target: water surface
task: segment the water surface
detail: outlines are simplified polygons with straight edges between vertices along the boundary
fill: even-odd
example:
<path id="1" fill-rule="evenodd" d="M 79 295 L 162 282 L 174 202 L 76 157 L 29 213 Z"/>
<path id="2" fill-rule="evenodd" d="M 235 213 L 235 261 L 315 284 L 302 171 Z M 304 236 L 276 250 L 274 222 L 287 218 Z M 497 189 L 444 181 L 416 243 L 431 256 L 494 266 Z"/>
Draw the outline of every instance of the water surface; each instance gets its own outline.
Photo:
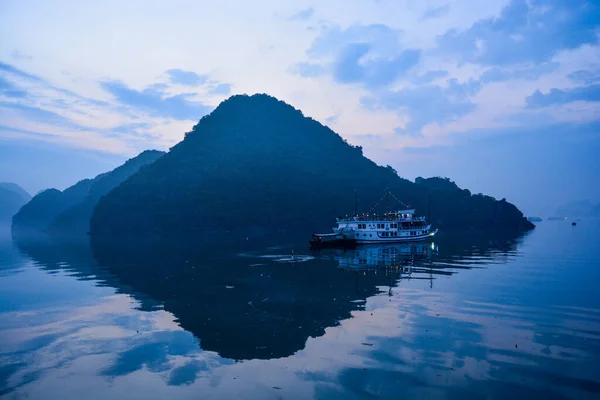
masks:
<path id="1" fill-rule="evenodd" d="M 463 399 L 470 398 L 598 398 L 600 394 L 600 220 L 584 220 L 575 227 L 561 221 L 542 221 L 536 230 L 522 237 L 487 238 L 480 235 L 441 235 L 432 243 L 401 245 L 371 245 L 352 250 L 309 251 L 304 238 L 239 236 L 223 242 L 201 237 L 139 240 L 115 243 L 88 243 L 87 238 L 76 241 L 13 241 L 7 236 L 0 240 L 0 397 L 53 399 L 170 398 L 324 399 L 397 398 Z"/>

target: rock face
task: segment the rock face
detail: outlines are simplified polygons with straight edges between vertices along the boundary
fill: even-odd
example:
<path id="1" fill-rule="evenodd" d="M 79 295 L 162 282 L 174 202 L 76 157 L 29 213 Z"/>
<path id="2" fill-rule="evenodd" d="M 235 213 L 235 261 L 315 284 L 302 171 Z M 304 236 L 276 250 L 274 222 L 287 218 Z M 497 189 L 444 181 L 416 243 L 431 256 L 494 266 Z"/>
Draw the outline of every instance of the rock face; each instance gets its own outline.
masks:
<path id="1" fill-rule="evenodd" d="M 143 152 L 136 157 L 129 160 L 119 167 L 109 172 L 101 174 L 94 178 L 83 180 L 61 192 L 56 189 L 48 189 L 33 197 L 12 219 L 12 230 L 14 235 L 45 234 L 75 235 L 84 234 L 89 231 L 89 222 L 94 208 L 102 196 L 103 196 L 145 165 L 152 163 L 164 154 L 163 152 L 151 150 Z"/>
<path id="2" fill-rule="evenodd" d="M 470 192 L 453 187 L 432 188 L 429 184 L 418 184 L 399 177 L 392 168 L 379 166 L 362 155 L 362 148 L 352 146 L 334 132 L 285 103 L 267 95 L 238 95 L 225 100 L 209 115 L 203 117 L 190 133 L 165 156 L 135 174 L 100 200 L 92 216 L 91 235 L 136 234 L 146 232 L 168 232 L 245 229 L 252 227 L 275 229 L 329 230 L 336 216 L 353 213 L 355 189 L 357 193 L 359 212 L 367 212 L 378 203 L 387 188 L 401 200 L 417 208 L 417 212 L 427 216 L 431 193 L 431 216 L 441 229 L 467 228 L 524 231 L 534 227 L 515 206 L 486 196 L 471 196 Z M 384 201 L 372 211 L 383 210 Z M 390 208 L 403 207 L 398 204 L 389 203 Z"/>
<path id="3" fill-rule="evenodd" d="M 23 206 L 31 199 L 31 196 L 23 189 L 19 186 L 13 183 L 0 183 L 0 225 L 10 224 L 12 218 L 19 210 Z"/>

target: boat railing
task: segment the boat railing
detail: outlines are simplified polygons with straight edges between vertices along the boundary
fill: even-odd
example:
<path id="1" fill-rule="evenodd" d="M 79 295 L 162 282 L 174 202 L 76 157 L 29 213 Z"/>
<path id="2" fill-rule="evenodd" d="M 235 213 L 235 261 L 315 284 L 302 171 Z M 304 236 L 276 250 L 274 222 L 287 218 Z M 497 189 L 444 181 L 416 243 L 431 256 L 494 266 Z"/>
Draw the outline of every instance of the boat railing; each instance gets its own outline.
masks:
<path id="1" fill-rule="evenodd" d="M 359 222 L 380 221 L 401 222 L 412 222 L 425 221 L 425 217 L 400 218 L 389 217 L 371 216 L 360 216 L 358 217 L 340 217 L 336 218 L 337 222 Z"/>

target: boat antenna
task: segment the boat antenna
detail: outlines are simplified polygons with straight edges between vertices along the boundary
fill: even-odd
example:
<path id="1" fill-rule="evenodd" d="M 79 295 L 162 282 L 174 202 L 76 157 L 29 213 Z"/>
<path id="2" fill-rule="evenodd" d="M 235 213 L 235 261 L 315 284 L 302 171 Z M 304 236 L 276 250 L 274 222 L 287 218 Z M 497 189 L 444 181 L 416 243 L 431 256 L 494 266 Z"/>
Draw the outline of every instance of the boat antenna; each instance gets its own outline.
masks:
<path id="1" fill-rule="evenodd" d="M 354 191 L 354 215 L 356 218 L 357 214 L 357 204 L 356 189 Z"/>
<path id="2" fill-rule="evenodd" d="M 386 188 L 385 201 L 386 199 L 385 213 L 388 214 L 389 212 L 389 204 L 388 206 L 389 200 L 389 188 Z"/>

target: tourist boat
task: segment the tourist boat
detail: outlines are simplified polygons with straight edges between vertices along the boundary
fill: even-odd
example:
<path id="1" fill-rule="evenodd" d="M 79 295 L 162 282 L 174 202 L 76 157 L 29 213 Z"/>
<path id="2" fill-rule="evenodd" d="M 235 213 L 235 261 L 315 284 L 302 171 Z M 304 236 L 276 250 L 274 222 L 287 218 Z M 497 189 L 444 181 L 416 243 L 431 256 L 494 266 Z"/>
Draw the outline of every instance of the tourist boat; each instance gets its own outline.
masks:
<path id="1" fill-rule="evenodd" d="M 314 233 L 310 243 L 313 247 L 338 246 L 345 246 L 358 244 L 379 243 L 390 243 L 409 242 L 430 239 L 439 231 L 433 229 L 424 217 L 415 217 L 415 209 L 402 209 L 378 215 L 369 213 L 362 215 L 356 215 L 344 218 L 340 217 L 336 218 L 337 226 L 333 228 L 333 232 L 322 234 Z M 386 194 L 386 201 L 389 194 L 389 190 Z"/>

